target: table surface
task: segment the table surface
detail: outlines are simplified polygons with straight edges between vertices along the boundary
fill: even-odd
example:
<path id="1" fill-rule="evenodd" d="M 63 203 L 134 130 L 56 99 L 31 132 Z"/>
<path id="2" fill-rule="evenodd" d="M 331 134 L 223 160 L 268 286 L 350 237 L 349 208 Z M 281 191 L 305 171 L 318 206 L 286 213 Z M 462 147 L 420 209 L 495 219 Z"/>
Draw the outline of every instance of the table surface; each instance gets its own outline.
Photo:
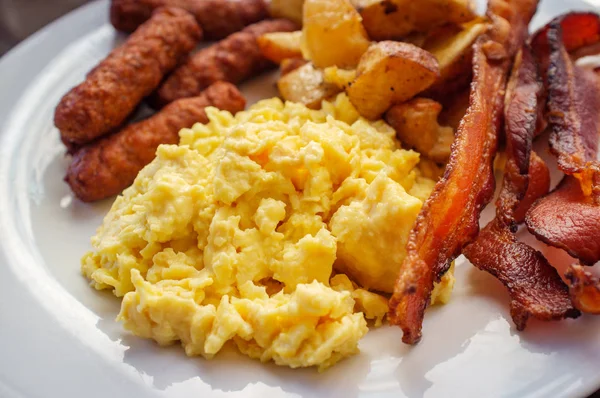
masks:
<path id="1" fill-rule="evenodd" d="M 14 46 L 44 26 L 63 15 L 84 4 L 91 0 L 0 0 L 0 57 L 7 52 Z M 599 391 L 587 398 L 600 398 L 600 391 Z"/>

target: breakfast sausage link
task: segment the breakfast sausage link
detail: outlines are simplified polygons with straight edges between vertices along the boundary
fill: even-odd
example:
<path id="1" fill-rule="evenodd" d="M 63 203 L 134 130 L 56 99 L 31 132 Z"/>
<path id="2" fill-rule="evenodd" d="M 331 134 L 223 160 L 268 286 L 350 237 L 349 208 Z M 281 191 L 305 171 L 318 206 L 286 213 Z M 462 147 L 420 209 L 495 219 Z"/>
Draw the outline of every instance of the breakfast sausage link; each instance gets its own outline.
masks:
<path id="1" fill-rule="evenodd" d="M 192 15 L 180 8 L 164 8 L 156 11 L 150 20 L 144 24 L 121 46 L 117 48 L 88 74 L 86 80 L 64 96 L 55 111 L 54 123 L 61 133 L 62 140 L 74 144 L 85 144 L 121 125 L 143 99 L 156 89 L 166 74 L 173 69 L 196 45 L 201 38 L 202 32 Z"/>
<path id="2" fill-rule="evenodd" d="M 272 66 L 271 62 L 264 58 L 259 49 L 256 38 L 263 34 L 273 32 L 293 31 L 298 28 L 293 22 L 283 19 L 276 19 L 263 21 L 249 26 L 219 42 L 198 52 L 192 56 L 181 66 L 171 74 L 159 89 L 153 99 L 153 105 L 159 107 L 178 99 L 197 95 L 208 86 L 216 81 L 226 81 L 236 84 L 262 72 Z"/>
<path id="3" fill-rule="evenodd" d="M 243 110 L 245 106 L 245 99 L 236 87 L 229 83 L 217 82 L 206 89 L 200 96 L 175 101 L 153 116 L 145 120 L 131 125 L 118 132 L 83 147 L 76 152 L 68 169 L 65 179 L 77 197 L 85 202 L 97 201 L 120 193 L 124 189 L 132 184 L 140 170 L 154 159 L 157 148 L 162 144 L 177 144 L 179 140 L 179 130 L 190 127 L 197 122 L 204 123 L 209 122 L 204 108 L 211 106 L 234 113 Z"/>
<path id="4" fill-rule="evenodd" d="M 110 12 L 111 24 L 118 30 L 126 32 L 132 32 L 140 25 L 150 18 L 153 10 L 162 6 L 172 6 L 182 8 L 193 14 L 203 30 L 207 40 L 219 40 L 242 29 L 248 25 L 265 19 L 268 15 L 267 3 L 263 0 L 112 0 Z"/>

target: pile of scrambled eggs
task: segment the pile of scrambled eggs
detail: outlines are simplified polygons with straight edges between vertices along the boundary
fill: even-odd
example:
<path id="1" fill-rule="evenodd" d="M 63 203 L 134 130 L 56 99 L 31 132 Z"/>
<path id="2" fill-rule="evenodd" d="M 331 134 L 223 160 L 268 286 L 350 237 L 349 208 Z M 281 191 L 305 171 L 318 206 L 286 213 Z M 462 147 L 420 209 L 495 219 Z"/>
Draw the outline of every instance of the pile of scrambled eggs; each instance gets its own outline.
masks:
<path id="1" fill-rule="evenodd" d="M 320 111 L 275 99 L 265 100 L 236 115 L 209 107 L 209 123 L 180 131 L 181 145 L 160 146 L 156 159 L 141 172 L 133 185 L 118 198 L 91 242 L 94 250 L 83 257 L 82 270 L 96 289 L 112 289 L 115 295 L 123 298 L 119 318 L 131 332 L 164 345 L 180 341 L 187 354 L 211 358 L 226 344 L 235 344 L 241 352 L 251 357 L 293 367 L 318 366 L 321 370 L 358 351 L 358 341 L 368 332 L 366 317 L 379 326 L 387 312 L 387 298 L 371 291 L 390 292 L 403 259 L 408 236 L 425 198 L 430 194 L 435 181 L 424 177 L 418 169 L 419 153 L 401 149 L 392 129 L 382 121 L 372 123 L 360 117 L 343 93 L 332 102 L 324 102 Z M 436 288 L 433 301 L 447 302 L 454 281 L 450 272 Z"/>

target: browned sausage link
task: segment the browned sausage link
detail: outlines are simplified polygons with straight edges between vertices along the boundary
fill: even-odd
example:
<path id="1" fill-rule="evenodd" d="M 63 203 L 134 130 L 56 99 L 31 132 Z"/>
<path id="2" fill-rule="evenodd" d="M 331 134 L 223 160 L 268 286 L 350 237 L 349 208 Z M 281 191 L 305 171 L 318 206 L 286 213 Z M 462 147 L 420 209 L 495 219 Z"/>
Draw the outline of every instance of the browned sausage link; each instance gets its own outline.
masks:
<path id="1" fill-rule="evenodd" d="M 256 42 L 256 38 L 265 33 L 283 31 L 293 31 L 298 28 L 293 22 L 283 19 L 264 21 L 251 25 L 219 42 L 194 54 L 181 66 L 174 71 L 161 86 L 153 99 L 153 105 L 159 107 L 181 98 L 196 96 L 209 85 L 216 81 L 226 81 L 236 84 L 257 74 L 269 68 L 272 64 L 263 57 Z"/>
<path id="2" fill-rule="evenodd" d="M 152 11 L 161 6 L 173 6 L 182 8 L 193 14 L 203 30 L 207 40 L 219 40 L 242 29 L 248 25 L 265 19 L 268 15 L 267 3 L 263 0 L 112 0 L 110 12 L 111 23 L 118 30 L 126 32 L 132 32 L 140 25 L 150 18 Z"/>
<path id="3" fill-rule="evenodd" d="M 166 74 L 173 69 L 195 46 L 202 36 L 202 32 L 192 15 L 185 11 L 177 8 L 164 8 L 157 11 L 148 22 L 144 24 L 121 46 L 111 52 L 108 57 L 91 71 L 84 82 L 67 93 L 56 108 L 54 122 L 60 131 L 63 140 L 76 144 L 84 144 L 120 126 L 143 99 L 156 89 Z"/>
<path id="4" fill-rule="evenodd" d="M 160 144 L 177 144 L 179 140 L 178 134 L 181 129 L 190 127 L 197 122 L 204 123 L 208 121 L 205 111 L 205 107 L 212 106 L 235 113 L 245 108 L 245 99 L 235 86 L 224 82 L 217 82 L 205 90 L 200 96 L 180 100 L 172 103 L 150 118 L 129 126 L 118 132 L 85 146 L 75 154 L 65 179 L 77 197 L 85 202 L 97 201 L 118 194 L 132 183 L 140 170 L 154 159 L 156 150 Z"/>

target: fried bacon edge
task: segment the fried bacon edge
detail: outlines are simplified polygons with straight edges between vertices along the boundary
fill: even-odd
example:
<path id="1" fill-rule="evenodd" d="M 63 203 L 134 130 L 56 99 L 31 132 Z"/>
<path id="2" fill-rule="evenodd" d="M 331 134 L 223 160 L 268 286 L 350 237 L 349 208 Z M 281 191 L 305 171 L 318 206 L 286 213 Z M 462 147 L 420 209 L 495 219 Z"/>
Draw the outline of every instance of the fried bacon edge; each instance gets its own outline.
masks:
<path id="1" fill-rule="evenodd" d="M 497 202 L 497 217 L 482 230 L 475 241 L 464 249 L 463 253 L 476 267 L 491 274 L 504 284 L 511 296 L 510 314 L 518 330 L 524 329 L 530 317 L 546 321 L 577 317 L 581 314 L 572 306 L 568 288 L 555 268 L 551 266 L 542 253 L 519 241 L 514 234 L 517 224 L 523 221 L 526 211 L 534 201 L 548 193 L 550 185 L 550 177 L 548 167 L 531 149 L 536 130 L 538 111 L 543 90 L 537 66 L 529 47 L 525 45 L 517 56 L 509 82 L 505 102 L 505 128 L 507 160 L 504 173 L 503 186 Z"/>
<path id="2" fill-rule="evenodd" d="M 536 34 L 532 42 L 536 56 L 543 68 L 547 90 L 547 116 L 550 133 L 550 149 L 557 157 L 559 167 L 567 176 L 557 189 L 536 203 L 527 214 L 526 223 L 531 233 L 547 244 L 563 249 L 586 265 L 592 265 L 600 260 L 600 164 L 597 160 L 597 156 L 600 133 L 600 80 L 594 71 L 575 64 L 574 58 L 582 54 L 591 54 L 590 49 L 596 48 L 600 42 L 600 16 L 588 13 L 571 13 L 554 20 Z"/>
<path id="3" fill-rule="evenodd" d="M 407 246 L 407 255 L 401 267 L 389 305 L 389 318 L 391 323 L 400 326 L 403 331 L 403 342 L 414 345 L 420 341 L 424 313 L 429 301 L 434 282 L 439 281 L 454 259 L 461 253 L 463 247 L 474 239 L 479 232 L 478 222 L 480 213 L 493 197 L 495 186 L 492 163 L 497 149 L 498 135 L 502 123 L 504 93 L 512 58 L 525 40 L 529 23 L 537 8 L 538 0 L 489 0 L 488 15 L 492 22 L 490 31 L 478 39 L 474 45 L 473 74 L 469 108 L 458 129 L 444 176 L 436 185 L 432 194 L 424 205 L 412 231 Z"/>
<path id="4" fill-rule="evenodd" d="M 567 174 L 555 190 L 537 202 L 527 214 L 526 221 L 529 230 L 539 239 L 549 244 L 566 250 L 570 255 L 579 259 L 581 263 L 571 265 L 565 276 L 568 280 L 571 299 L 574 306 L 582 312 L 600 314 L 600 280 L 584 269 L 582 265 L 592 265 L 600 260 L 600 177 L 597 158 L 600 123 L 598 111 L 600 102 L 600 81 L 593 71 L 574 64 L 576 59 L 582 56 L 600 53 L 600 16 L 592 13 L 570 13 L 557 18 L 535 34 L 533 42 L 537 57 L 544 70 L 545 81 L 548 88 L 548 98 L 547 105 L 551 150 L 557 156 L 559 168 Z"/>
<path id="5" fill-rule="evenodd" d="M 544 75 L 547 91 L 547 117 L 550 129 L 550 150 L 558 157 L 558 166 L 565 174 L 573 175 L 580 180 L 585 195 L 594 195 L 596 202 L 600 201 L 600 165 L 597 159 L 598 141 L 600 129 L 600 120 L 596 112 L 600 107 L 600 88 L 596 74 L 591 70 L 576 65 L 571 54 L 589 53 L 585 49 L 594 48 L 600 41 L 600 18 L 595 13 L 571 13 L 553 20 L 533 38 L 533 46 L 540 64 L 545 68 Z"/>
<path id="6" fill-rule="evenodd" d="M 570 266 L 569 270 L 567 271 L 566 276 L 570 283 L 570 292 L 572 301 L 577 308 L 583 312 L 598 315 L 600 315 L 600 280 L 592 275 L 591 273 L 585 270 L 583 266 L 575 264 Z"/>

